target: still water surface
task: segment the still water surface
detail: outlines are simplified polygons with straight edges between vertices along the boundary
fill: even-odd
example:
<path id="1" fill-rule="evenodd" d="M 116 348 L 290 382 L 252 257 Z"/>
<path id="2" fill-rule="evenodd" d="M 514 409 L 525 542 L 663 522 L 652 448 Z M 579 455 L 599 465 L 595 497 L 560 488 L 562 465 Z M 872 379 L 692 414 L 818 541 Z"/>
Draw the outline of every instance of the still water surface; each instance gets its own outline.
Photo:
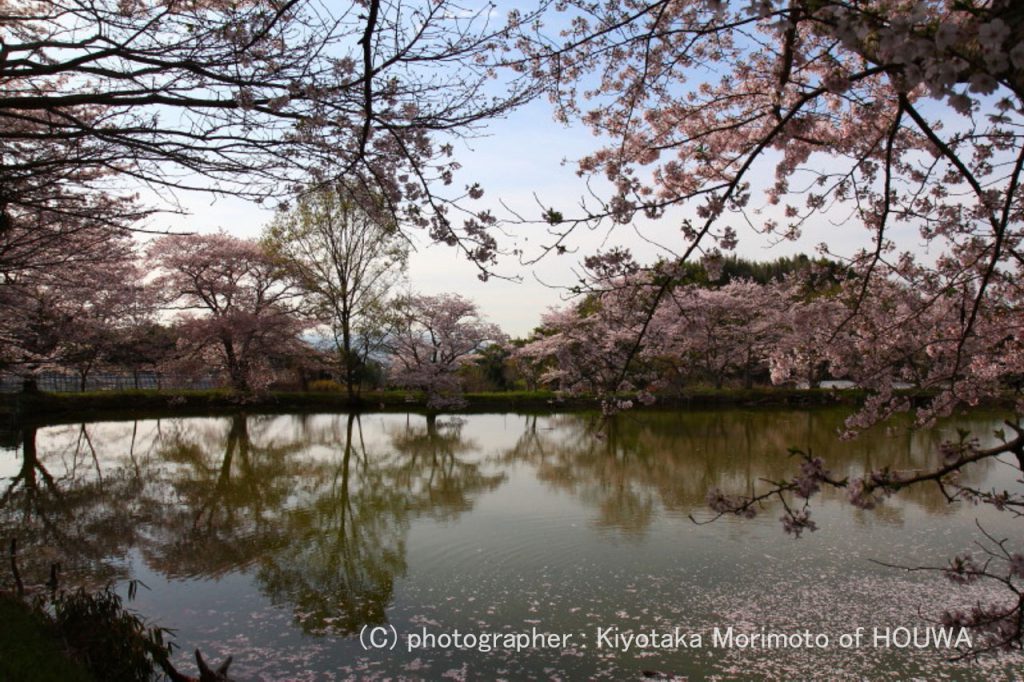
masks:
<path id="1" fill-rule="evenodd" d="M 917 488 L 868 513 L 852 508 L 836 493 L 817 500 L 812 511 L 820 529 L 797 540 L 783 534 L 775 507 L 750 520 L 726 519 L 699 526 L 689 516 L 707 520 L 706 491 L 715 486 L 735 493 L 750 492 L 760 480 L 785 478 L 795 466 L 786 449 L 797 446 L 824 456 L 833 474 L 856 473 L 888 461 L 901 470 L 933 465 L 937 445 L 961 427 L 986 440 L 1001 423 L 998 415 L 977 413 L 928 431 L 911 431 L 902 422 L 876 429 L 849 443 L 836 439 L 843 411 L 717 411 L 622 414 L 601 429 L 592 415 L 529 416 L 505 414 L 437 418 L 397 414 L 214 417 L 78 424 L 22 430 L 0 455 L 0 474 L 9 479 L 0 513 L 0 531 L 25 545 L 22 572 L 42 582 L 50 561 L 61 560 L 66 582 L 141 579 L 145 585 L 132 607 L 176 633 L 182 669 L 197 645 L 211 658 L 234 655 L 233 672 L 243 679 L 639 679 L 646 669 L 699 679 L 1020 679 L 1024 658 L 1006 657 L 971 665 L 949 663 L 950 651 L 873 647 L 873 628 L 928 626 L 946 607 L 1003 598 L 981 585 L 966 592 L 933 573 L 905 573 L 873 562 L 939 566 L 979 538 L 976 523 L 1020 547 L 1016 524 L 984 507 L 950 506 L 936 488 Z M 553 632 L 565 646 L 467 651 L 439 645 L 408 652 L 408 634 L 451 635 Z M 713 638 L 731 626 L 735 633 L 809 633 L 829 636 L 829 648 L 770 649 L 730 648 Z M 677 632 L 691 645 L 675 650 L 624 648 L 629 634 Z M 991 462 L 973 472 L 972 484 L 1019 491 L 1011 469 Z M 400 639 L 394 650 L 365 651 L 358 635 L 366 627 L 393 626 Z M 843 650 L 838 637 L 865 628 L 862 645 Z"/>

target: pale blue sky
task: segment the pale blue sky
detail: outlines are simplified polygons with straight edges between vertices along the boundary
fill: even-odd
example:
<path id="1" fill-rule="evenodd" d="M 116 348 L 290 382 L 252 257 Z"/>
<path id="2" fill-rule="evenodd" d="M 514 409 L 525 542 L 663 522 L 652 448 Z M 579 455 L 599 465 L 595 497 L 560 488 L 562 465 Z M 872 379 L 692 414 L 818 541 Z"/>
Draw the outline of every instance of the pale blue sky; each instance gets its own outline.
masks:
<path id="1" fill-rule="evenodd" d="M 587 190 L 583 180 L 576 176 L 573 164 L 562 164 L 563 159 L 576 159 L 602 142 L 581 126 L 566 127 L 552 120 L 550 103 L 539 99 L 503 119 L 491 122 L 479 138 L 456 143 L 456 157 L 464 167 L 456 178 L 456 187 L 479 180 L 486 190 L 480 205 L 491 207 L 499 215 L 507 215 L 498 199 L 530 218 L 540 217 L 540 210 L 534 199 L 535 192 L 542 202 L 570 214 Z M 424 233 L 412 234 L 420 246 L 411 259 L 409 274 L 411 289 L 425 293 L 456 292 L 476 300 L 484 314 L 512 336 L 524 336 L 535 327 L 546 308 L 563 303 L 565 291 L 540 284 L 537 279 L 554 286 L 573 284 L 572 270 L 584 255 L 604 246 L 621 243 L 632 247 L 640 260 L 652 260 L 660 251 L 640 238 L 630 225 L 577 234 L 573 240 L 577 253 L 549 257 L 530 269 L 523 269 L 514 257 L 503 258 L 497 268 L 498 273 L 522 276 L 519 283 L 495 278 L 484 284 L 477 279 L 477 270 L 452 248 L 427 243 Z M 256 237 L 273 215 L 272 209 L 234 198 L 212 199 L 207 196 L 185 196 L 182 201 L 191 212 L 190 216 L 163 216 L 153 220 L 151 226 L 203 232 L 221 229 L 240 237 Z M 868 244 L 869 236 L 863 227 L 822 225 L 806 231 L 799 242 L 771 246 L 765 238 L 733 222 L 740 235 L 739 255 L 756 259 L 770 259 L 799 252 L 812 253 L 819 242 L 826 241 L 834 249 L 847 254 Z M 678 209 L 659 221 L 640 220 L 636 226 L 649 238 L 674 249 L 683 246 L 678 224 L 690 210 Z M 527 251 L 548 239 L 541 226 L 509 226 L 510 237 L 501 240 L 507 248 L 515 241 Z"/>

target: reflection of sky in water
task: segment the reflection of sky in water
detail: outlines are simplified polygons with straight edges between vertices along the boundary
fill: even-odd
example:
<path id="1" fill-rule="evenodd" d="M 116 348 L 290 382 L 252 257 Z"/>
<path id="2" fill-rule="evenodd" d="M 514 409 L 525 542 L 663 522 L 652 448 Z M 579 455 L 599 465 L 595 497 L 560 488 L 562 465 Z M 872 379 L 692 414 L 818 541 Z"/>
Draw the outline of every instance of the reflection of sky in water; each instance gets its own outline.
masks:
<path id="1" fill-rule="evenodd" d="M 23 478 L 0 518 L 4 533 L 26 538 L 25 573 L 43 575 L 48 560 L 61 555 L 70 578 L 133 575 L 147 584 L 133 607 L 176 632 L 183 665 L 196 645 L 212 656 L 234 654 L 233 671 L 258 678 L 334 679 L 350 677 L 467 678 L 636 677 L 646 668 L 702 677 L 823 677 L 1011 679 L 1021 658 L 992 660 L 979 667 L 954 666 L 933 652 L 879 650 L 740 651 L 711 648 L 711 628 L 825 632 L 834 638 L 857 627 L 919 626 L 953 603 L 992 598 L 982 587 L 967 593 L 933 574 L 907 574 L 870 562 L 941 564 L 976 540 L 975 518 L 1000 537 L 1020 537 L 1012 522 L 984 507 L 950 508 L 935 488 L 920 487 L 872 512 L 857 511 L 833 493 L 815 501 L 812 512 L 821 529 L 796 541 L 783 534 L 774 508 L 751 521 L 731 519 L 695 526 L 688 516 L 707 517 L 704 496 L 710 486 L 743 493 L 762 478 L 780 479 L 794 467 L 785 450 L 794 445 L 822 455 L 835 473 L 856 472 L 891 460 L 900 469 L 928 466 L 942 435 L 892 427 L 876 429 L 849 443 L 834 440 L 841 412 L 716 411 L 623 415 L 599 438 L 588 416 L 475 415 L 428 424 L 422 415 L 373 414 L 351 421 L 344 415 L 185 419 L 46 427 L 35 434 L 39 465 L 27 479 L 21 457 L 0 452 L 0 476 Z M 363 653 L 354 635 L 364 625 L 387 624 L 400 631 L 527 632 L 532 628 L 573 635 L 574 646 L 564 650 L 474 653 L 451 651 Z M 597 650 L 597 627 L 636 632 L 683 630 L 704 634 L 704 649 L 677 652 Z M 1014 489 L 1013 469 L 990 463 L 970 475 L 974 485 Z M 981 436 L 999 425 L 996 416 L 980 415 L 957 422 Z M 67 530 L 47 530 L 39 515 Z"/>

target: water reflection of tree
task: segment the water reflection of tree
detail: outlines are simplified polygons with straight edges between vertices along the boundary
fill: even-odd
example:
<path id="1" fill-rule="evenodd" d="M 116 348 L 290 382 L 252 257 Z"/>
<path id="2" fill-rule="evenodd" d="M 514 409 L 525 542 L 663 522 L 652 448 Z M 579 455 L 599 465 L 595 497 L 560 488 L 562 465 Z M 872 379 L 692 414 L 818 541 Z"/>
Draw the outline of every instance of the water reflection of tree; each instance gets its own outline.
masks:
<path id="1" fill-rule="evenodd" d="M 405 540 L 408 524 L 402 491 L 393 486 L 375 458 L 367 452 L 361 434 L 361 422 L 355 414 L 346 418 L 344 441 L 336 444 L 342 449 L 340 461 L 331 465 L 332 472 L 306 503 L 288 515 L 284 525 L 286 543 L 283 549 L 263 558 L 257 570 L 257 576 L 266 593 L 277 602 L 289 602 L 294 605 L 298 621 L 307 632 L 331 631 L 345 635 L 357 633 L 363 625 L 386 623 L 385 609 L 391 603 L 395 578 L 405 573 Z"/>
<path id="2" fill-rule="evenodd" d="M 455 417 L 440 421 L 433 416 L 427 416 L 423 426 L 414 425 L 408 417 L 404 426 L 393 429 L 390 433 L 391 446 L 400 457 L 389 466 L 389 474 L 396 487 L 407 492 L 409 509 L 442 521 L 469 510 L 472 506 L 472 496 L 498 487 L 506 478 L 503 473 L 491 474 L 484 473 L 481 463 L 467 460 L 463 455 L 479 451 L 479 445 L 463 437 L 464 420 Z"/>
<path id="3" fill-rule="evenodd" d="M 618 419 L 600 425 L 596 417 L 576 415 L 559 415 L 540 419 L 536 416 L 526 416 L 523 432 L 517 442 L 502 458 L 505 462 L 528 461 L 534 466 L 538 479 L 558 489 L 566 490 L 599 511 L 596 526 L 617 529 L 628 534 L 642 533 L 652 521 L 657 509 L 657 491 L 632 475 L 638 457 L 642 457 L 629 434 L 624 432 Z"/>
<path id="4" fill-rule="evenodd" d="M 386 623 L 386 610 L 392 601 L 395 579 L 405 574 L 405 541 L 411 519 L 424 514 L 445 519 L 472 508 L 472 496 L 501 484 L 503 475 L 484 476 L 477 464 L 462 461 L 457 455 L 475 449 L 461 437 L 461 424 L 428 420 L 423 428 L 408 423 L 391 433 L 391 451 L 367 449 L 359 416 L 347 416 L 343 436 L 333 423 L 319 428 L 309 424 L 302 432 L 306 446 L 316 443 L 334 448 L 339 457 L 310 468 L 301 486 L 305 492 L 301 501 L 281 520 L 284 545 L 262 555 L 255 572 L 262 588 L 275 602 L 293 604 L 297 622 L 309 633 L 333 632 L 346 635 L 358 632 L 363 626 Z"/>
<path id="5" fill-rule="evenodd" d="M 792 473 L 795 463 L 787 454 L 790 447 L 799 447 L 823 455 L 836 474 L 859 473 L 885 460 L 895 469 L 913 469 L 933 465 L 941 435 L 937 430 L 911 431 L 904 422 L 869 430 L 853 441 L 841 441 L 836 437 L 846 413 L 836 410 L 817 410 L 812 412 L 718 410 L 699 412 L 649 412 L 619 415 L 603 425 L 589 415 L 559 415 L 540 419 L 528 417 L 520 441 L 503 456 L 505 461 L 529 461 L 534 465 L 539 479 L 558 489 L 568 491 L 599 511 L 595 523 L 629 534 L 644 533 L 660 507 L 680 514 L 704 511 L 707 491 L 715 486 L 733 493 L 752 492 L 762 479 L 778 480 Z M 948 514 L 952 510 L 938 490 L 919 486 L 900 496 L 933 513 Z M 899 507 L 894 506 L 873 518 L 897 524 L 901 519 Z M 983 431 L 988 423 L 981 419 L 972 430 Z"/>
<path id="6" fill-rule="evenodd" d="M 529 461 L 546 484 L 569 491 L 597 510 L 596 523 L 630 534 L 644 533 L 661 508 L 683 513 L 704 509 L 705 490 L 716 485 L 734 492 L 752 487 L 760 478 L 781 478 L 794 466 L 784 452 L 793 444 L 825 455 L 835 470 L 861 471 L 884 459 L 900 469 L 929 465 L 939 434 L 877 429 L 848 444 L 835 440 L 842 412 L 719 411 L 698 413 L 645 413 L 621 415 L 604 430 L 581 414 L 527 419 L 519 442 L 495 461 L 484 460 L 477 444 L 464 435 L 465 422 L 414 417 L 385 429 L 385 441 L 367 445 L 359 417 L 270 418 L 239 415 L 223 419 L 85 425 L 22 431 L 19 468 L 0 492 L 0 533 L 17 537 L 26 549 L 22 572 L 31 580 L 44 581 L 50 559 L 99 579 L 119 575 L 129 550 L 138 546 L 151 567 L 169 576 L 215 577 L 234 570 L 250 570 L 260 588 L 276 602 L 291 606 L 305 631 L 351 634 L 366 624 L 385 623 L 397 580 L 406 572 L 406 536 L 415 517 L 449 520 L 472 508 L 477 497 L 504 482 L 503 465 Z M 929 510 L 949 509 L 937 491 L 917 487 L 906 498 Z M 988 424 L 982 420 L 966 426 L 979 433 Z"/>
<path id="7" fill-rule="evenodd" d="M 36 430 L 26 430 L 22 438 L 21 467 L 5 491 L 0 516 L 6 531 L 28 541 L 34 548 L 53 547 L 51 555 L 67 562 L 70 556 L 83 571 L 109 578 L 124 563 L 116 561 L 137 546 L 151 568 L 170 577 L 214 578 L 235 570 L 250 570 L 260 588 L 277 603 L 290 605 L 305 631 L 352 634 L 366 624 L 385 623 L 396 579 L 406 571 L 406 539 L 411 519 L 422 515 L 446 520 L 472 508 L 474 496 L 499 485 L 505 477 L 486 473 L 466 457 L 476 446 L 462 437 L 462 423 L 409 417 L 405 426 L 388 432 L 388 445 L 367 447 L 358 416 L 321 419 L 252 417 L 240 414 L 224 419 L 170 421 L 139 428 L 139 424 L 104 424 L 46 429 L 46 456 L 36 454 Z"/>
<path id="8" fill-rule="evenodd" d="M 288 501 L 304 478 L 318 475 L 298 454 L 304 444 L 296 440 L 281 441 L 266 433 L 267 419 L 239 414 L 228 418 L 226 433 L 220 420 L 207 428 L 180 422 L 163 438 L 158 460 L 167 470 L 155 478 L 150 472 L 150 481 L 163 503 L 153 521 L 150 536 L 144 546 L 145 559 L 156 569 L 171 577 L 192 576 L 216 576 L 253 562 L 286 545 L 281 519 L 288 509 Z"/>
<path id="9" fill-rule="evenodd" d="M 68 440 L 56 451 L 61 457 L 55 466 L 48 463 L 56 453 L 37 449 L 37 427 L 27 425 L 21 429 L 17 445 L 20 457 L 19 470 L 9 481 L 0 497 L 0 537 L 18 539 L 20 549 L 18 562 L 27 582 L 39 584 L 48 577 L 51 563 L 60 562 L 62 575 L 71 580 L 86 577 L 94 581 L 106 580 L 123 575 L 125 566 L 119 561 L 137 538 L 137 522 L 144 513 L 137 500 L 143 484 L 135 469 L 115 465 L 105 475 L 99 461 L 91 431 L 93 425 L 81 424 L 62 433 Z M 91 460 L 91 466 L 85 466 L 85 460 Z"/>

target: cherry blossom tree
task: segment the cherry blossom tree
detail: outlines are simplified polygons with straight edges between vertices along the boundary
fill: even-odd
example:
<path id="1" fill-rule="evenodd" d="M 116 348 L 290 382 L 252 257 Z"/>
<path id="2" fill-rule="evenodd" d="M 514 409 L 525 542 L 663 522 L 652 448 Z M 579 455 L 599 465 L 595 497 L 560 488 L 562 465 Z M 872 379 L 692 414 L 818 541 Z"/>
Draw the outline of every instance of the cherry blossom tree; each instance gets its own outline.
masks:
<path id="1" fill-rule="evenodd" d="M 871 393 L 861 411 L 849 420 L 850 433 L 885 418 L 894 411 L 908 409 L 909 401 L 899 395 L 898 388 L 910 386 L 936 393 L 936 397 L 918 411 L 918 423 L 925 425 L 959 405 L 976 405 L 987 398 L 1005 393 L 1018 370 L 1016 364 L 1022 320 L 1019 288 L 1000 283 L 991 287 L 991 297 L 979 311 L 975 323 L 977 332 L 962 338 L 965 312 L 978 291 L 973 284 L 936 290 L 928 286 L 915 286 L 893 273 L 866 283 L 857 275 L 829 296 L 795 297 L 783 322 L 784 336 L 771 355 L 773 380 L 814 382 L 822 373 L 851 380 Z M 917 265 L 911 270 L 924 280 L 934 278 L 934 274 Z"/>
<path id="2" fill-rule="evenodd" d="M 166 308 L 181 311 L 178 316 L 178 347 L 182 357 L 197 363 L 204 369 L 225 372 L 233 389 L 244 392 L 264 387 L 270 380 L 271 362 L 303 351 L 297 335 L 314 323 L 297 306 L 299 287 L 288 272 L 257 243 L 221 234 L 207 235 L 173 235 L 154 240 L 148 251 L 149 263 L 157 275 L 150 284 Z"/>
<path id="3" fill-rule="evenodd" d="M 0 145 L 0 283 L 10 283 L 26 272 L 37 272 L 63 266 L 96 261 L 97 257 L 104 258 L 107 242 L 125 238 L 129 227 L 150 213 L 140 207 L 132 193 L 114 191 L 113 178 L 116 173 L 98 145 L 75 135 L 52 134 L 71 113 L 41 112 L 35 115 L 0 105 L 0 117 L 3 121 Z M 0 101 L 17 91 L 33 92 L 38 98 L 55 95 L 60 91 L 57 83 L 33 83 L 5 73 L 15 59 L 4 49 L 5 60 L 0 61 Z M 77 107 L 72 113 L 81 125 L 88 126 L 102 118 L 101 109 L 94 107 Z M 8 11 L 14 11 L 8 2 L 0 5 L 0 26 L 4 31 L 6 49 L 13 38 L 7 31 Z"/>
<path id="4" fill-rule="evenodd" d="M 27 387 L 33 386 L 36 373 L 43 369 L 73 369 L 78 373 L 83 389 L 90 371 L 97 365 L 110 362 L 119 338 L 135 325 L 144 323 L 151 315 L 153 308 L 141 282 L 141 276 L 131 242 L 125 234 L 118 235 L 104 230 L 82 229 L 69 244 L 78 244 L 79 250 L 65 258 L 49 249 L 39 251 L 54 255 L 54 261 L 44 268 L 38 260 L 32 267 L 12 267 L 5 272 L 6 280 L 0 287 L 0 358 L 8 369 L 23 377 Z"/>
<path id="5" fill-rule="evenodd" d="M 163 388 L 160 369 L 174 359 L 176 347 L 175 331 L 169 326 L 159 322 L 153 317 L 133 320 L 128 326 L 120 330 L 106 356 L 113 367 L 131 372 L 134 388 L 143 388 L 140 380 L 142 373 L 148 373 L 153 377 L 156 388 Z M 156 307 L 152 291 L 147 287 L 142 292 L 151 301 L 150 305 Z"/>
<path id="6" fill-rule="evenodd" d="M 394 329 L 387 343 L 392 356 L 390 371 L 392 383 L 424 391 L 427 397 L 427 407 L 434 411 L 464 405 L 461 384 L 458 373 L 461 367 L 474 360 L 477 354 L 487 343 L 504 343 L 505 335 L 496 325 L 483 321 L 474 302 L 455 294 L 432 295 L 410 295 L 395 302 Z"/>
<path id="7" fill-rule="evenodd" d="M 644 335 L 645 342 L 639 359 L 633 361 L 634 348 L 645 322 L 642 289 L 631 287 L 625 279 L 618 288 L 600 297 L 585 299 L 578 304 L 548 311 L 541 319 L 541 326 L 529 342 L 516 351 L 519 361 L 532 364 L 541 382 L 569 394 L 588 394 L 600 397 L 605 412 L 632 405 L 629 393 L 644 402 L 650 402 L 651 390 L 658 385 L 659 371 L 651 360 L 664 354 L 667 344 L 664 333 L 668 330 L 659 318 Z"/>
<path id="8" fill-rule="evenodd" d="M 631 286 L 628 278 L 606 280 L 603 295 L 592 293 L 578 304 L 548 313 L 536 335 L 517 352 L 537 369 L 541 379 L 567 391 L 601 395 L 606 413 L 632 406 L 632 402 L 608 392 L 610 387 L 629 391 L 645 380 L 651 390 L 662 389 L 666 366 L 692 378 L 738 376 L 755 360 L 770 364 L 774 382 L 812 385 L 826 376 L 847 378 L 870 392 L 863 406 L 845 423 L 848 437 L 911 404 L 900 384 L 940 393 L 918 415 L 919 424 L 927 425 L 951 407 L 941 401 L 954 399 L 972 405 L 1003 390 L 1014 371 L 1023 311 L 1017 287 L 993 287 L 999 305 L 983 307 L 977 322 L 979 333 L 960 346 L 965 304 L 976 291 L 947 288 L 936 299 L 926 288 L 913 288 L 894 276 L 878 277 L 865 288 L 863 274 L 855 272 L 846 282 L 824 289 L 811 286 L 804 275 L 759 285 L 737 279 L 722 287 L 688 284 L 670 286 L 653 316 L 647 317 L 637 293 L 652 290 L 649 281 Z M 949 502 L 991 505 L 1016 516 L 1024 515 L 1024 499 L 1018 489 L 984 489 L 970 483 L 969 468 L 996 457 L 1001 464 L 1024 469 L 1024 437 L 1019 423 L 1009 420 L 993 445 L 982 447 L 980 439 L 963 432 L 959 440 L 942 444 L 938 466 L 903 470 L 888 462 L 867 471 L 831 472 L 823 458 L 795 449 L 798 471 L 791 477 L 760 481 L 754 494 L 734 495 L 715 489 L 706 498 L 717 518 L 727 514 L 749 517 L 780 506 L 783 528 L 795 536 L 816 529 L 810 501 L 827 486 L 845 490 L 852 505 L 872 510 L 890 496 L 915 485 L 935 484 Z M 946 626 L 973 628 L 976 647 L 960 652 L 966 656 L 1020 645 L 1021 553 L 1008 542 L 983 531 L 975 553 L 958 555 L 945 567 L 934 567 L 956 584 L 991 580 L 1007 588 L 1006 600 L 980 605 L 970 612 L 948 611 L 941 618 Z M 978 373 L 968 380 L 951 375 L 959 359 Z"/>
<path id="9" fill-rule="evenodd" d="M 382 199 L 376 207 L 382 221 L 427 229 L 432 238 L 457 246 L 486 272 L 498 246 L 489 232 L 490 214 L 463 205 L 483 193 L 472 181 L 455 190 L 454 139 L 471 132 L 474 124 L 511 108 L 532 94 L 526 81 L 483 93 L 492 75 L 485 55 L 507 35 L 508 25 L 490 21 L 488 12 L 466 13 L 448 3 L 373 0 L 340 8 L 304 0 L 164 2 L 107 0 L 0 0 L 0 309 L 10 319 L 25 315 L 29 300 L 52 290 L 30 282 L 35 275 L 107 260 L 107 244 L 148 226 L 139 222 L 152 214 L 136 194 L 145 187 L 160 198 L 159 207 L 179 211 L 178 190 L 229 193 L 260 200 L 299 192 L 337 177 Z M 39 332 L 27 357 L 27 345 L 8 344 L 7 361 L 38 368 L 56 350 L 57 335 Z M 456 220 L 455 202 L 464 210 Z"/>
<path id="10" fill-rule="evenodd" d="M 837 298 L 806 292 L 800 282 L 791 280 L 787 284 L 782 302 L 783 306 L 774 321 L 777 328 L 777 337 L 768 354 L 772 381 L 776 385 L 786 384 L 814 389 L 829 373 L 829 349 L 839 346 L 835 342 L 838 335 L 846 333 L 838 328 L 850 313 Z M 846 368 L 839 368 L 833 376 L 839 378 L 848 378 Z"/>
<path id="11" fill-rule="evenodd" d="M 516 352 L 522 368 L 562 391 L 600 396 L 608 406 L 618 403 L 622 393 L 634 392 L 641 403 L 650 401 L 652 392 L 664 392 L 688 383 L 710 382 L 719 387 L 727 380 L 739 380 L 749 388 L 757 375 L 767 377 L 770 358 L 778 363 L 805 347 L 805 327 L 788 326 L 790 317 L 806 307 L 806 301 L 820 286 L 819 275 L 806 263 L 793 271 L 788 280 L 780 280 L 794 263 L 777 262 L 768 266 L 735 259 L 729 267 L 735 272 L 777 271 L 759 283 L 744 279 L 729 279 L 724 285 L 710 280 L 707 269 L 698 263 L 682 268 L 663 262 L 644 269 L 620 253 L 610 252 L 587 259 L 589 279 L 582 286 L 591 291 L 574 305 L 550 311 L 532 337 Z M 837 309 L 843 309 L 840 302 L 817 293 Z M 649 313 L 652 298 L 660 299 L 653 314 Z M 825 363 L 820 357 L 815 367 Z"/>
<path id="12" fill-rule="evenodd" d="M 542 220 L 555 232 L 547 248 L 559 251 L 574 228 L 604 220 L 627 224 L 639 217 L 680 216 L 683 239 L 676 256 L 681 261 L 735 247 L 740 226 L 748 225 L 773 237 L 797 238 L 806 227 L 831 223 L 845 230 L 863 229 L 865 248 L 845 257 L 853 276 L 838 300 L 826 298 L 792 304 L 788 351 L 775 354 L 772 372 L 777 379 L 809 378 L 822 366 L 852 376 L 874 395 L 847 426 L 855 430 L 910 405 L 891 387 L 912 375 L 934 395 L 917 415 L 922 423 L 1000 393 L 1021 370 L 1021 304 L 1024 144 L 1024 14 L 1015 2 L 777 2 L 676 1 L 595 3 L 570 0 L 553 4 L 566 28 L 555 37 L 536 24 L 521 34 L 519 68 L 546 80 L 559 117 L 583 121 L 608 142 L 579 162 L 580 173 L 608 180 L 612 192 L 573 216 L 552 205 Z M 998 445 L 981 449 L 975 440 L 949 444 L 945 464 L 934 470 L 910 472 L 872 471 L 853 479 L 829 475 L 823 462 L 807 455 L 797 476 L 753 497 L 733 498 L 717 492 L 708 499 L 719 513 L 752 513 L 766 499 L 783 500 L 787 531 L 814 528 L 804 503 L 821 486 L 845 487 L 856 505 L 865 506 L 910 484 L 939 484 L 954 499 L 969 499 L 1020 513 L 1022 494 L 965 489 L 951 477 L 981 460 L 1006 457 L 1024 471 L 1020 402 Z M 1009 588 L 1006 607 L 949 618 L 991 634 L 981 649 L 1020 645 L 1024 633 L 1016 550 L 987 542 L 986 568 L 975 571 L 961 559 L 952 575 L 1000 581 Z M 652 320 L 674 285 L 649 279 L 644 285 L 655 292 L 646 313 Z M 922 242 L 930 249 L 926 261 L 899 249 L 907 233 Z"/>
<path id="13" fill-rule="evenodd" d="M 765 366 L 767 354 L 776 347 L 779 328 L 779 303 L 785 300 L 780 286 L 760 285 L 749 281 L 735 280 L 721 287 L 712 288 L 694 285 L 675 288 L 666 295 L 665 301 L 656 313 L 657 323 L 669 327 L 661 333 L 673 342 L 666 352 L 697 368 L 700 377 L 720 388 L 728 377 L 739 376 L 746 387 L 751 387 L 756 369 Z"/>
<path id="14" fill-rule="evenodd" d="M 146 289 L 138 262 L 134 258 L 130 261 L 109 264 L 82 274 L 74 283 L 65 283 L 54 289 L 57 299 L 49 304 L 51 314 L 56 312 L 67 324 L 60 332 L 58 361 L 64 366 L 74 369 L 80 380 L 80 389 L 85 390 L 90 372 L 100 366 L 112 366 L 118 346 L 126 335 L 131 334 L 134 329 L 151 321 L 155 309 L 150 292 Z"/>
<path id="15" fill-rule="evenodd" d="M 157 2 L 144 0 L 3 0 L 0 4 L 0 28 L 4 35 L 0 74 L 0 175 L 5 179 L 0 201 L 4 229 L 44 202 L 47 210 L 79 215 L 89 201 L 129 200 L 137 187 L 147 185 L 175 205 L 175 190 L 229 193 L 264 200 L 338 177 L 382 196 L 382 210 L 403 218 L 403 226 L 425 227 L 433 239 L 455 245 L 482 266 L 494 259 L 496 243 L 487 228 L 493 219 L 485 211 L 469 209 L 457 220 L 451 204 L 483 193 L 475 182 L 451 192 L 456 168 L 452 142 L 480 122 L 509 110 L 536 92 L 528 78 L 509 77 L 493 89 L 487 83 L 497 77 L 488 54 L 509 36 L 510 24 L 493 19 L 488 7 L 468 12 L 453 3 L 410 0 L 372 0 L 343 6 L 304 0 Z M 37 188 L 57 189 L 67 202 L 52 201 L 7 182 L 13 176 Z M 103 199 L 91 192 L 102 187 Z"/>
<path id="16" fill-rule="evenodd" d="M 409 247 L 394 221 L 378 222 L 382 213 L 372 205 L 380 200 L 376 197 L 349 193 L 344 185 L 338 184 L 306 195 L 289 212 L 282 212 L 266 230 L 265 240 L 271 251 L 285 260 L 287 265 L 296 275 L 308 300 L 329 327 L 349 397 L 354 399 L 358 392 L 361 372 L 372 353 L 379 350 L 383 337 L 380 323 L 385 317 L 386 298 L 404 274 Z"/>
<path id="17" fill-rule="evenodd" d="M 48 315 L 50 328 L 65 307 L 56 301 L 90 298 L 92 286 L 105 290 L 124 273 L 111 272 L 106 277 L 102 270 L 123 268 L 132 257 L 130 227 L 146 215 L 131 196 L 116 197 L 102 189 L 113 172 L 99 165 L 75 168 L 67 165 L 90 154 L 76 138 L 47 139 L 45 123 L 33 120 L 8 119 L 0 136 L 0 307 L 11 353 L 25 354 L 31 330 L 14 331 L 20 317 L 22 322 Z M 40 345 L 43 335 L 40 328 L 30 355 L 45 357 L 50 353 Z M 93 116 L 94 112 L 82 112 L 83 119 Z M 6 83 L 0 77 L 0 96 Z M 20 361 L 33 362 L 27 355 Z M 18 335 L 21 343 L 9 338 Z"/>
<path id="18" fill-rule="evenodd" d="M 574 217 L 552 208 L 543 219 L 557 231 L 549 249 L 559 248 L 574 227 L 606 218 L 624 224 L 639 216 L 658 219 L 674 206 L 686 209 L 679 260 L 735 247 L 738 225 L 751 225 L 768 234 L 796 238 L 804 226 L 825 220 L 866 227 L 868 247 L 854 255 L 849 265 L 860 275 L 854 313 L 869 310 L 875 280 L 892 277 L 925 292 L 925 300 L 939 301 L 944 290 L 967 291 L 942 405 L 947 409 L 974 392 L 968 385 L 982 367 L 964 352 L 990 308 L 1001 309 L 1015 274 L 1020 272 L 1022 139 L 1020 134 L 1024 19 L 1013 3 L 877 3 L 681 2 L 557 3 L 568 16 L 568 29 L 553 39 L 535 24 L 520 36 L 521 68 L 545 80 L 563 118 L 579 118 L 610 142 L 580 161 L 580 173 L 606 177 L 614 189 L 611 197 Z M 896 249 L 896 230 L 913 228 L 943 256 L 927 269 Z M 666 281 L 656 287 L 648 313 L 652 316 L 671 285 Z"/>

